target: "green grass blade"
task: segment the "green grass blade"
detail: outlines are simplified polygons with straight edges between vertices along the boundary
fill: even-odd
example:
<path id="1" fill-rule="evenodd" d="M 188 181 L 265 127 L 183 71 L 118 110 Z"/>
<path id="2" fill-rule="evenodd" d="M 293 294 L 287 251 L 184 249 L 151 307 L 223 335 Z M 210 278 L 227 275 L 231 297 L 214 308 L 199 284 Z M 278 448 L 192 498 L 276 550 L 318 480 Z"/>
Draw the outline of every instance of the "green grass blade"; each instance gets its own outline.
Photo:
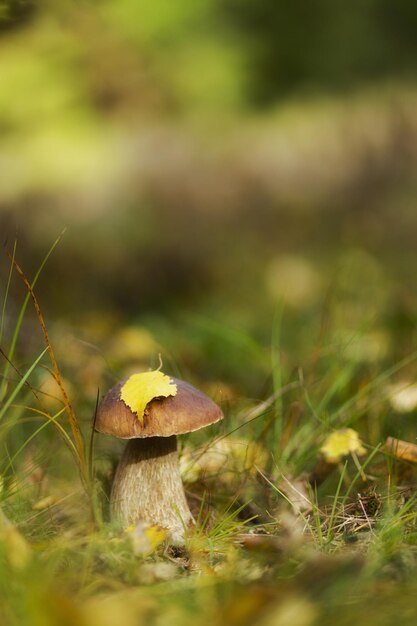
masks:
<path id="1" fill-rule="evenodd" d="M 334 423 L 343 416 L 343 414 L 368 393 L 376 388 L 383 383 L 388 380 L 396 373 L 417 359 L 417 351 L 415 351 L 382 373 L 366 385 L 360 389 L 360 391 L 350 398 L 334 413 L 330 416 L 329 421 L 330 423 Z M 348 425 L 354 421 L 354 417 L 343 422 L 344 425 Z M 367 407 L 356 415 L 357 418 L 361 416 L 367 409 Z"/>
<path id="2" fill-rule="evenodd" d="M 335 495 L 334 496 L 331 512 L 328 521 L 328 530 L 326 539 L 328 543 L 332 540 L 333 536 L 333 525 L 335 517 L 340 494 L 344 479 L 347 467 L 347 460 L 343 466 L 338 483 Z"/>
<path id="3" fill-rule="evenodd" d="M 4 477 L 8 470 L 12 467 L 15 460 L 27 446 L 39 433 L 45 429 L 45 427 L 51 424 L 51 421 L 46 421 L 40 425 L 23 443 L 13 455 L 9 460 L 7 465 L 2 472 L 1 476 Z M 63 408 L 59 413 L 55 415 L 52 419 L 56 419 L 65 409 Z"/>
<path id="4" fill-rule="evenodd" d="M 16 323 L 8 353 L 8 360 L 12 361 L 13 359 L 19 334 L 31 295 L 28 290 L 19 313 Z M 38 269 L 31 284 L 31 288 L 33 289 L 37 282 L 46 263 L 60 241 L 64 233 L 64 230 L 54 242 L 45 256 Z M 4 376 L 3 381 L 0 387 L 0 399 L 4 398 L 7 382 L 7 378 L 11 367 L 9 362 L 6 363 L 3 375 Z M 14 268 L 14 257 L 12 257 L 12 265 Z"/>
<path id="5" fill-rule="evenodd" d="M 282 305 L 276 312 L 272 330 L 271 353 L 272 376 L 273 384 L 273 391 L 277 396 L 274 402 L 274 408 L 275 418 L 273 424 L 273 436 L 274 446 L 281 450 L 282 443 L 281 440 L 283 428 L 283 403 L 282 394 L 276 394 L 282 387 L 283 383 L 281 353 L 281 335 L 283 312 Z"/>
<path id="6" fill-rule="evenodd" d="M 10 288 L 11 280 L 13 272 L 14 262 L 15 257 L 16 253 L 17 244 L 17 240 L 14 241 L 12 256 L 12 260 L 11 260 L 9 272 L 3 301 L 1 318 L 0 325 L 0 346 L 2 341 L 4 325 L 7 301 Z M 0 396 L 1 398 L 1 393 Z"/>
<path id="7" fill-rule="evenodd" d="M 30 376 L 41 360 L 46 353 L 48 348 L 45 348 L 30 367 L 23 376 L 20 380 L 3 405 L 0 410 L 0 420 L 2 420 L 7 411 L 22 388 L 27 380 Z"/>

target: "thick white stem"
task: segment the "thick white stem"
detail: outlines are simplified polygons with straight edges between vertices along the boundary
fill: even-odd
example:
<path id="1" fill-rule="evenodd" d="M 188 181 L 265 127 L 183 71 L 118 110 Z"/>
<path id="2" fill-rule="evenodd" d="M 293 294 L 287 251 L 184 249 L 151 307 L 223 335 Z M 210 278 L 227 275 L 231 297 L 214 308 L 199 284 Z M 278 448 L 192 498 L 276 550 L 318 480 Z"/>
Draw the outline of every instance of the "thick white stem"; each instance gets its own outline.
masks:
<path id="1" fill-rule="evenodd" d="M 128 442 L 117 469 L 112 488 L 111 497 L 111 511 L 112 519 L 120 521 L 126 526 L 136 523 L 141 520 L 158 525 L 168 530 L 172 541 L 182 543 L 184 539 L 184 528 L 194 521 L 186 499 L 180 474 L 175 436 L 170 437 L 156 437 L 132 439 Z"/>

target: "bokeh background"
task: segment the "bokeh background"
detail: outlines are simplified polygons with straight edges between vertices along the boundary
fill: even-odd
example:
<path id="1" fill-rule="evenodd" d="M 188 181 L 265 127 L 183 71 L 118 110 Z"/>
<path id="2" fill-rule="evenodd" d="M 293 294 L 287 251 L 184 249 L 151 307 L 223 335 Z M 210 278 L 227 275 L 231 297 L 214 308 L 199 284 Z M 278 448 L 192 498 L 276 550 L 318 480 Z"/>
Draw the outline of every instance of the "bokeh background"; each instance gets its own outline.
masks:
<path id="1" fill-rule="evenodd" d="M 124 368 L 158 366 L 160 353 L 169 370 L 223 387 L 224 398 L 235 392 L 254 398 L 263 398 L 272 377 L 271 345 L 279 347 L 288 376 L 299 366 L 311 371 L 325 354 L 379 371 L 414 350 L 416 335 L 417 206 L 417 4 L 411 0 L 366 0 L 348 5 L 338 0 L 316 0 L 306 3 L 283 0 L 175 0 L 104 0 L 79 3 L 42 0 L 0 0 L 0 235 L 9 250 L 17 236 L 17 259 L 31 279 L 58 233 L 67 228 L 36 288 L 45 318 L 53 326 L 58 355 L 76 365 L 82 351 L 89 353 L 88 371 L 82 370 L 83 385 L 91 379 L 91 398 Z M 8 315 L 12 318 L 23 292 L 17 286 L 9 298 Z M 8 263 L 1 273 L 5 284 Z M 28 331 L 27 346 L 34 340 Z"/>

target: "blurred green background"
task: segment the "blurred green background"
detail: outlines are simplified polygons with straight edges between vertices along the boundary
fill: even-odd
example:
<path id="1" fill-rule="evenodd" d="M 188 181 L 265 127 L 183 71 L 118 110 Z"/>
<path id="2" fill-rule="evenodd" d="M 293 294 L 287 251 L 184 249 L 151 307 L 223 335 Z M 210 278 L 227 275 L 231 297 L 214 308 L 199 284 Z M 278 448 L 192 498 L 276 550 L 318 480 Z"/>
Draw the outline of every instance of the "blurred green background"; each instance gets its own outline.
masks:
<path id="1" fill-rule="evenodd" d="M 339 1 L 239 0 L 153 0 L 105 0 L 81 3 L 43 0 L 0 0 L 0 235 L 9 247 L 17 235 L 17 258 L 31 278 L 51 244 L 64 227 L 68 228 L 37 288 L 45 318 L 64 326 L 71 325 L 76 336 L 108 354 L 118 341 L 134 347 L 145 368 L 158 362 L 158 352 L 182 373 L 235 384 L 254 398 L 261 396 L 272 366 L 258 350 L 269 350 L 277 318 L 283 319 L 279 342 L 289 371 L 329 351 L 358 363 L 381 364 L 410 352 L 416 337 L 417 192 L 417 4 L 411 0 L 366 0 L 348 5 Z M 125 326 L 140 333 L 133 338 L 119 335 Z"/>

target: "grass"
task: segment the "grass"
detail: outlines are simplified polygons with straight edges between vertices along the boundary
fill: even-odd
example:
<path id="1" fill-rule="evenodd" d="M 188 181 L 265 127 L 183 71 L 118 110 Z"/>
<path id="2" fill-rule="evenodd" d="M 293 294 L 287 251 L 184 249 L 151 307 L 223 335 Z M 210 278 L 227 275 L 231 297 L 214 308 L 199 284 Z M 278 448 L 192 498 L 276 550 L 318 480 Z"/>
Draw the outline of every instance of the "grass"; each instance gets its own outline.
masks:
<path id="1" fill-rule="evenodd" d="M 243 395 L 236 370 L 236 387 L 222 391 L 226 418 L 221 427 L 184 438 L 181 450 L 185 487 L 196 522 L 183 548 L 170 546 L 151 531 L 126 532 L 108 519 L 108 496 L 112 473 L 119 451 L 118 445 L 100 436 L 93 443 L 91 429 L 98 386 L 106 387 L 112 376 L 111 349 L 104 344 L 97 350 L 73 338 L 69 328 L 47 328 L 34 289 L 57 240 L 31 282 L 17 263 L 17 247 L 14 243 L 5 268 L 0 330 L 3 363 L 0 412 L 1 475 L 0 507 L 0 625 L 8 626 L 96 625 L 189 624 L 308 626 L 352 623 L 360 620 L 370 624 L 415 623 L 417 611 L 414 606 L 417 547 L 417 504 L 415 467 L 383 451 L 386 435 L 414 438 L 410 413 L 399 416 L 389 403 L 390 383 L 399 376 L 413 377 L 416 355 L 389 356 L 376 364 L 346 357 L 344 350 L 322 337 L 302 366 L 293 366 L 284 351 L 286 311 L 281 306 L 273 324 L 272 347 L 218 322 L 193 321 L 194 333 L 206 333 L 227 345 L 229 363 L 237 363 L 245 347 L 257 356 L 253 374 L 262 391 L 256 399 Z M 327 434 L 351 427 L 360 434 L 366 453 L 348 453 L 329 463 L 320 451 Z M 15 282 L 23 281 L 26 291 L 21 308 L 14 307 L 14 324 L 6 317 Z M 39 334 L 34 355 L 30 358 L 25 347 L 26 324 Z M 172 368 L 176 373 L 183 369 L 180 356 Z M 27 317 L 30 299 L 34 305 L 35 317 Z M 114 365 L 114 369 L 128 371 L 132 364 Z M 402 432 L 395 424 L 404 418 Z"/>

